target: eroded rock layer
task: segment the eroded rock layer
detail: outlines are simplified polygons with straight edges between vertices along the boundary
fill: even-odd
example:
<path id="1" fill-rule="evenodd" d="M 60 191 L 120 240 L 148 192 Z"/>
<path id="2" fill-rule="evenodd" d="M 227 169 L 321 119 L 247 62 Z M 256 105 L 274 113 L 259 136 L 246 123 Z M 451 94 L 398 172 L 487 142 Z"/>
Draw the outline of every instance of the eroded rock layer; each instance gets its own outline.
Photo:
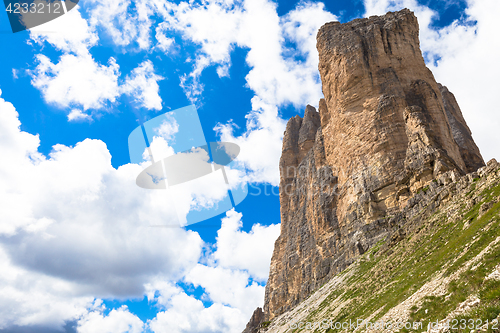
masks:
<path id="1" fill-rule="evenodd" d="M 413 200 L 416 194 L 437 179 L 469 173 L 485 165 L 454 97 L 447 88 L 438 84 L 424 62 L 419 46 L 417 18 L 408 9 L 382 16 L 356 20 L 343 24 L 335 22 L 325 24 L 318 32 L 317 43 L 320 58 L 319 66 L 325 98 L 319 102 L 319 113 L 311 105 L 306 108 L 304 118 L 297 116 L 289 120 L 284 137 L 280 169 L 281 236 L 276 241 L 265 295 L 264 320 L 270 320 L 298 304 L 381 239 L 394 238 L 403 221 L 393 217 Z"/>

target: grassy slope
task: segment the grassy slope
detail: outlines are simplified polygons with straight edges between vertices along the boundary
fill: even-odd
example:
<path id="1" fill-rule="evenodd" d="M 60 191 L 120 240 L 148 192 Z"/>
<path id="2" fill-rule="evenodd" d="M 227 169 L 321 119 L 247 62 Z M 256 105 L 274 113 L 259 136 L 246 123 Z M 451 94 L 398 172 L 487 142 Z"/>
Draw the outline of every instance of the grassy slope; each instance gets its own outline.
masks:
<path id="1" fill-rule="evenodd" d="M 325 319 L 341 322 L 368 318 L 372 322 L 383 320 L 420 321 L 426 328 L 429 321 L 447 319 L 492 321 L 500 315 L 500 281 L 492 279 L 485 279 L 500 263 L 500 242 L 494 243 L 500 235 L 500 202 L 496 202 L 500 194 L 500 169 L 485 177 L 476 180 L 461 194 L 454 194 L 450 201 L 441 205 L 439 210 L 419 224 L 418 229 L 405 239 L 389 249 L 381 243 L 369 250 L 354 264 L 341 274 L 345 274 L 346 278 L 342 284 L 328 290 L 328 295 L 319 305 L 309 309 L 309 313 L 301 320 L 305 322 L 320 322 Z M 452 314 L 454 310 L 472 295 L 477 296 L 480 300 L 479 305 L 474 306 L 466 313 Z M 492 206 L 485 214 L 479 217 L 480 206 L 486 202 L 491 202 Z M 343 330 L 316 328 L 314 332 L 335 332 Z M 470 328 L 462 330 L 458 324 L 456 329 L 451 332 L 471 332 Z M 475 198 L 477 203 L 465 209 L 466 203 Z M 401 332 L 421 332 L 425 330 L 402 329 Z M 312 331 L 305 329 L 287 330 L 288 331 Z M 487 332 L 498 332 L 489 327 Z M 279 331 L 271 326 L 270 331 Z M 489 251 L 483 251 L 489 246 Z"/>

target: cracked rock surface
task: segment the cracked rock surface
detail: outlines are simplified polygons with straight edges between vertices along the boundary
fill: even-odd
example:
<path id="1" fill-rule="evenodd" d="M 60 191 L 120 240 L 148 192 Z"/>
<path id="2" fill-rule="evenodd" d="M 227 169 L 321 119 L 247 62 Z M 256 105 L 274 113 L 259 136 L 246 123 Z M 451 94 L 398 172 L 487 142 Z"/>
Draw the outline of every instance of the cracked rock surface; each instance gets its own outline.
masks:
<path id="1" fill-rule="evenodd" d="M 263 321 L 268 321 L 292 309 L 340 272 L 344 270 L 380 240 L 398 241 L 405 236 L 401 233 L 402 211 L 408 217 L 414 207 L 421 205 L 422 194 L 439 186 L 449 184 L 485 165 L 452 92 L 436 82 L 432 73 L 426 66 L 419 47 L 418 22 L 413 13 L 406 9 L 401 11 L 352 21 L 344 24 L 333 22 L 325 24 L 317 33 L 317 46 L 324 99 L 320 100 L 318 110 L 308 105 L 303 118 L 296 116 L 289 120 L 284 137 L 280 168 L 281 235 L 276 241 L 266 288 Z"/>

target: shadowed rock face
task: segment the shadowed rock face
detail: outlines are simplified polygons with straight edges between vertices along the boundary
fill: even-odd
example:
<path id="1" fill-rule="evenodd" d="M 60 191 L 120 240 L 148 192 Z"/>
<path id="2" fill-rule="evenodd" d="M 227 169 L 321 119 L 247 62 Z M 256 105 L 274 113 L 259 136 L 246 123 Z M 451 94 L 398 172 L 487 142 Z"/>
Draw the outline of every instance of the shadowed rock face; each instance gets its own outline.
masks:
<path id="1" fill-rule="evenodd" d="M 241 333 L 257 333 L 260 325 L 263 321 L 264 317 L 264 313 L 260 307 L 258 307 L 254 312 L 244 331 Z"/>
<path id="2" fill-rule="evenodd" d="M 414 205 L 415 194 L 436 180 L 441 181 L 474 171 L 485 164 L 454 97 L 447 89 L 436 82 L 430 70 L 426 67 L 419 47 L 417 18 L 408 9 L 382 16 L 356 20 L 343 24 L 335 22 L 325 24 L 318 32 L 319 69 L 325 98 L 319 102 L 319 113 L 311 105 L 306 108 L 304 118 L 297 116 L 289 120 L 284 137 L 280 169 L 281 236 L 276 241 L 265 295 L 264 320 L 270 320 L 306 299 L 312 292 L 348 266 L 361 254 L 380 240 L 388 237 L 397 239 L 397 231 L 405 222 L 398 213 L 409 204 Z"/>
<path id="3" fill-rule="evenodd" d="M 453 94 L 444 86 L 438 84 L 443 100 L 445 111 L 451 127 L 451 131 L 455 141 L 459 146 L 461 155 L 466 165 L 466 172 L 469 173 L 475 171 L 484 165 L 483 159 L 472 137 L 472 134 L 464 119 L 459 106 Z"/>

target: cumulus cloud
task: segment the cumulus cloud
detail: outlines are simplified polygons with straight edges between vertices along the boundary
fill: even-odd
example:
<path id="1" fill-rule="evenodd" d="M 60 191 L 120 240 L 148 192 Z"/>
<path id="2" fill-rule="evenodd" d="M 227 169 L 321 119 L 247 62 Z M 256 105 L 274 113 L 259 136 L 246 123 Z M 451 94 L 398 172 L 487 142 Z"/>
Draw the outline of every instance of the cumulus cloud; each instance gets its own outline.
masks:
<path id="1" fill-rule="evenodd" d="M 222 219 L 222 225 L 217 237 L 217 250 L 212 254 L 220 266 L 233 269 L 246 270 L 255 280 L 266 281 L 269 274 L 269 265 L 274 247 L 274 243 L 280 233 L 280 225 L 276 224 L 265 226 L 255 223 L 249 233 L 241 231 L 242 225 L 242 214 L 237 212 L 234 209 L 226 213 L 226 217 Z"/>
<path id="2" fill-rule="evenodd" d="M 160 137 L 164 139 L 168 142 L 170 142 L 174 141 L 175 143 L 175 135 L 179 130 L 179 125 L 176 120 L 170 113 L 166 113 L 164 117 L 166 118 L 160 125 L 158 128 L 154 128 L 155 133 Z"/>
<path id="3" fill-rule="evenodd" d="M 56 328 L 62 327 L 66 321 L 70 321 L 81 316 L 87 312 L 87 308 L 91 308 L 94 298 L 90 296 L 79 296 L 74 294 L 73 289 L 76 285 L 62 279 L 24 269 L 13 264 L 8 254 L 0 247 L 0 301 L 0 311 L 2 315 L 0 319 L 0 329 L 5 329 L 15 326 L 21 327 L 32 326 L 42 326 Z"/>
<path id="4" fill-rule="evenodd" d="M 138 103 L 144 108 L 149 109 L 162 110 L 162 101 L 159 95 L 159 88 L 158 81 L 162 80 L 163 78 L 155 73 L 153 64 L 150 60 L 146 60 L 133 69 L 131 74 L 126 79 L 121 89 L 125 93 L 133 96 Z"/>
<path id="5" fill-rule="evenodd" d="M 241 332 L 245 325 L 247 320 L 238 309 L 218 303 L 213 304 L 209 307 L 205 307 L 202 301 L 198 300 L 193 297 L 188 295 L 179 288 L 168 286 L 164 286 L 164 288 L 153 288 L 159 291 L 157 300 L 167 307 L 165 310 L 158 312 L 157 316 L 149 322 L 149 328 L 156 333 L 187 333 L 210 332 L 216 333 L 221 332 L 235 333 Z"/>
<path id="6" fill-rule="evenodd" d="M 189 271 L 183 279 L 184 283 L 203 288 L 204 292 L 202 298 L 211 303 L 207 308 L 202 302 L 187 294 L 180 288 L 164 281 L 156 281 L 147 286 L 148 299 L 155 302 L 164 308 L 157 315 L 149 324 L 149 328 L 154 332 L 180 332 L 184 333 L 207 332 L 241 332 L 256 307 L 263 305 L 265 288 L 255 280 L 263 281 L 267 278 L 274 242 L 279 234 L 279 225 L 262 226 L 257 224 L 248 233 L 241 230 L 241 225 L 242 214 L 233 210 L 227 212 L 222 221 L 222 227 L 218 232 L 217 241 L 215 245 L 216 250 L 205 258 L 205 264 L 198 264 Z"/>
<path id="7" fill-rule="evenodd" d="M 258 306 L 262 304 L 264 297 L 264 287 L 254 282 L 249 284 L 249 274 L 244 271 L 227 269 L 220 267 L 213 267 L 199 264 L 186 275 L 185 280 L 195 286 L 200 286 L 204 289 L 208 296 L 213 302 L 227 305 L 240 310 L 245 316 L 250 316 L 253 311 Z"/>
<path id="8" fill-rule="evenodd" d="M 195 56 L 193 72 L 181 75 L 181 82 L 188 97 L 193 103 L 202 94 L 203 86 L 199 80 L 204 69 L 211 65 L 216 64 L 219 68 L 218 72 L 219 76 L 227 76 L 227 67 L 230 62 L 230 54 L 236 44 L 243 15 L 241 3 L 228 3 L 216 1 L 211 1 L 203 3 L 190 3 L 182 2 L 177 5 L 167 2 L 163 3 L 166 10 L 160 11 L 164 20 L 159 27 L 163 33 L 169 32 L 180 32 L 184 40 L 192 42 L 199 46 L 199 50 Z"/>
<path id="9" fill-rule="evenodd" d="M 31 40 L 40 45 L 48 44 L 63 52 L 58 62 L 54 62 L 42 53 L 36 56 L 37 64 L 36 68 L 30 72 L 32 79 L 32 84 L 41 91 L 45 101 L 61 108 L 71 109 L 67 116 L 69 121 L 91 120 L 91 115 L 86 111 L 104 109 L 114 103 L 119 95 L 124 94 L 131 95 L 138 104 L 145 108 L 158 110 L 162 109 L 158 83 L 163 78 L 155 73 L 153 63 L 147 60 L 138 65 L 125 79 L 121 85 L 119 81 L 121 73 L 114 57 L 110 57 L 107 65 L 101 64 L 95 60 L 90 50 L 99 40 L 94 20 L 101 18 L 104 12 L 102 5 L 111 6 L 116 10 L 115 15 L 121 13 L 119 9 L 123 7 L 123 3 L 100 3 L 93 10 L 96 15 L 90 23 L 82 17 L 78 9 L 74 9 L 56 20 L 51 21 L 30 30 Z M 139 16 L 143 13 L 140 9 L 144 9 L 145 13 L 149 13 L 146 5 L 138 3 L 136 9 Z M 113 40 L 115 44 L 126 43 L 124 37 Z M 148 44 L 148 37 L 143 40 L 139 39 L 139 45 Z M 146 29 L 140 36 L 144 36 L 149 34 Z M 125 21 L 129 26 L 133 22 Z"/>
<path id="10" fill-rule="evenodd" d="M 0 319 L 0 326 L 42 324 L 55 327 L 60 326 L 64 320 L 76 319 L 85 314 L 89 303 L 96 297 L 141 297 L 145 291 L 144 284 L 155 278 L 176 280 L 197 263 L 203 243 L 197 233 L 180 229 L 151 229 L 150 224 L 162 224 L 175 214 L 163 193 L 141 189 L 135 185 L 135 178 L 143 167 L 130 164 L 114 169 L 111 165 L 111 157 L 104 143 L 98 140 L 85 140 L 72 147 L 56 145 L 48 158 L 38 153 L 39 138 L 21 130 L 18 115 L 13 105 L 0 98 L 0 152 L 7 162 L 0 165 L 0 255 L 2 270 L 0 288 L 0 308 L 9 308 Z M 85 318 L 97 318 L 95 313 Z"/>
<path id="11" fill-rule="evenodd" d="M 224 177 L 221 170 L 210 172 L 212 166 L 209 160 L 209 156 L 206 150 L 200 148 L 196 148 L 188 152 L 176 155 L 176 161 L 175 165 L 172 169 L 175 173 L 171 178 L 167 173 L 167 179 L 177 184 L 168 189 L 178 212 L 181 225 L 186 225 L 191 222 L 186 219 L 188 213 L 193 212 L 200 211 L 212 208 L 217 208 L 221 201 L 228 196 L 229 187 L 225 182 Z M 177 183 L 184 180 L 186 176 L 191 177 L 200 173 L 204 168 L 208 173 L 186 182 Z M 184 173 L 174 171 L 184 168 Z"/>
<path id="12" fill-rule="evenodd" d="M 88 50 L 97 44 L 99 39 L 96 31 L 81 15 L 77 8 L 56 19 L 31 29 L 30 30 L 30 37 L 33 42 L 42 46 L 48 44 L 63 53 L 57 62 L 53 62 L 43 54 L 37 54 L 36 59 L 37 67 L 30 72 L 32 79 L 32 84 L 41 91 L 45 101 L 61 108 L 72 108 L 68 115 L 68 121 L 90 120 L 90 115 L 85 112 L 89 109 L 100 109 L 115 101 L 119 94 L 118 79 L 120 74 L 118 65 L 113 57 L 109 58 L 107 65 L 99 64 Z"/>
<path id="13" fill-rule="evenodd" d="M 123 306 L 118 309 L 113 309 L 106 315 L 103 314 L 104 307 L 101 307 L 87 313 L 78 320 L 78 333 L 106 333 L 110 332 L 117 333 L 142 333 L 145 325 L 137 316 L 129 312 L 126 306 Z"/>
<path id="14" fill-rule="evenodd" d="M 92 27 L 102 27 L 111 38 L 116 45 L 123 47 L 136 43 L 138 49 L 147 49 L 150 45 L 150 30 L 152 23 L 150 17 L 153 13 L 155 3 L 150 1 L 133 1 L 127 0 L 113 1 L 109 0 L 103 1 L 92 0 L 88 2 L 93 5 L 90 9 L 90 23 Z"/>
<path id="15" fill-rule="evenodd" d="M 326 22 L 336 20 L 337 17 L 326 11 L 322 3 L 302 3 L 295 9 L 282 18 L 277 15 L 275 3 L 264 0 L 257 1 L 240 1 L 228 3 L 215 1 L 202 4 L 192 4 L 182 3 L 177 6 L 171 6 L 172 11 L 165 14 L 165 29 L 181 32 L 182 38 L 200 45 L 192 72 L 183 76 L 181 81 L 189 98 L 193 100 L 203 92 L 203 85 L 198 81 L 204 69 L 212 65 L 218 66 L 219 77 L 226 75 L 230 64 L 230 54 L 234 47 L 248 48 L 246 62 L 252 68 L 246 76 L 247 86 L 255 92 L 255 96 L 252 100 L 252 107 L 247 116 L 247 130 L 240 136 L 235 137 L 233 123 L 221 124 L 216 127 L 222 140 L 235 142 L 242 148 L 239 160 L 250 172 L 250 180 L 254 182 L 267 182 L 277 185 L 279 181 L 278 162 L 281 151 L 281 142 L 286 123 L 279 115 L 279 107 L 291 104 L 302 107 L 307 104 L 317 104 L 322 95 L 319 74 L 317 69 L 318 59 L 314 41 L 317 29 Z"/>
<path id="16" fill-rule="evenodd" d="M 80 54 L 81 55 L 66 54 L 62 55 L 58 63 L 52 63 L 49 58 L 41 54 L 37 56 L 38 65 L 32 75 L 32 83 L 36 88 L 40 89 L 46 102 L 55 104 L 60 107 L 67 108 L 74 106 L 83 108 L 83 110 L 94 109 L 99 109 L 105 107 L 108 102 L 114 102 L 119 95 L 118 78 L 120 74 L 119 67 L 114 58 L 110 58 L 107 66 L 96 63 L 90 53 Z M 77 119 L 73 117 L 69 120 Z"/>
<path id="17" fill-rule="evenodd" d="M 67 116 L 68 120 L 71 121 L 92 121 L 92 117 L 78 109 L 73 109 Z"/>

